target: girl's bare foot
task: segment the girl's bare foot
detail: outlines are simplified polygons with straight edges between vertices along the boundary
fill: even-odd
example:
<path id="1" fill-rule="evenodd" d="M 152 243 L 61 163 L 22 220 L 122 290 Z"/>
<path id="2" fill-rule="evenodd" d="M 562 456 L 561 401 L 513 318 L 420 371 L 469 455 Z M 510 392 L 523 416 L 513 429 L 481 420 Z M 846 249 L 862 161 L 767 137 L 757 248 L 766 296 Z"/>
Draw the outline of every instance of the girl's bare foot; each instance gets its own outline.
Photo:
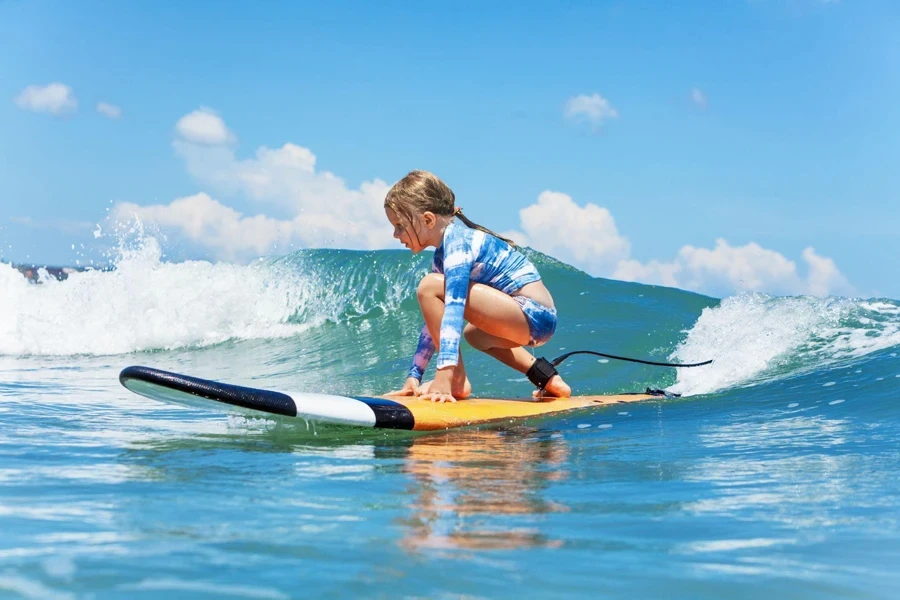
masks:
<path id="1" fill-rule="evenodd" d="M 472 387 L 467 377 L 461 387 L 455 382 L 452 383 L 451 388 L 451 393 L 455 399 L 464 399 L 470 396 L 472 392 Z M 420 385 L 417 391 L 417 395 L 427 394 L 433 380 L 430 380 Z"/>
<path id="2" fill-rule="evenodd" d="M 571 388 L 563 381 L 561 377 L 557 374 L 550 379 L 543 391 L 539 390 L 535 390 L 533 394 L 534 397 L 546 397 L 550 398 L 559 397 L 569 397 L 571 394 Z"/>

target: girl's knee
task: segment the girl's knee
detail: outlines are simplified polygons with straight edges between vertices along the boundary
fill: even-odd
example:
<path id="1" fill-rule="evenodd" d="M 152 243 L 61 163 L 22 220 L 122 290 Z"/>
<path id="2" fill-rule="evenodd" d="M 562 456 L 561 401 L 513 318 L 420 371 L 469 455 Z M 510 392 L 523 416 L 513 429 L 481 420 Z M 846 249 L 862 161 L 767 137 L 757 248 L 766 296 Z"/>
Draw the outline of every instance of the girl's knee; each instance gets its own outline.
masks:
<path id="1" fill-rule="evenodd" d="M 484 333 L 479 329 L 470 323 L 465 326 L 463 333 L 465 339 L 469 344 L 469 345 L 478 350 L 485 351 L 489 349 L 489 345 L 485 344 Z"/>
<path id="2" fill-rule="evenodd" d="M 435 295 L 443 297 L 444 281 L 443 275 L 436 273 L 428 273 L 419 283 L 417 289 L 417 295 L 420 299 L 424 297 L 435 296 Z"/>

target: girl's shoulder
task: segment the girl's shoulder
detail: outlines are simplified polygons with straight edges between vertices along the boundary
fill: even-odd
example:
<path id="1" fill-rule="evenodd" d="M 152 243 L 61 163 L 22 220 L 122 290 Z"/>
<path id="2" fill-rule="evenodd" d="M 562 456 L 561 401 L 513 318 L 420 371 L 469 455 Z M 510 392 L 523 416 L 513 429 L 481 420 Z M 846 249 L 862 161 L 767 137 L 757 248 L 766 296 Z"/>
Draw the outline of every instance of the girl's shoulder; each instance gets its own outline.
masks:
<path id="1" fill-rule="evenodd" d="M 519 249 L 496 236 L 477 229 L 471 228 L 455 220 L 445 229 L 442 246 L 456 251 L 464 250 L 480 255 L 491 255 L 495 254 L 508 255 L 523 255 Z"/>
<path id="2" fill-rule="evenodd" d="M 470 228 L 456 219 L 456 217 L 449 222 L 444 231 L 444 240 L 453 239 L 471 239 L 472 235 L 476 230 Z"/>
<path id="3" fill-rule="evenodd" d="M 447 253 L 465 251 L 470 251 L 475 245 L 480 245 L 476 240 L 475 233 L 482 233 L 470 228 L 454 219 L 448 225 L 445 229 L 441 246 Z"/>
<path id="4" fill-rule="evenodd" d="M 445 230 L 444 235 L 444 241 L 450 240 L 457 241 L 461 241 L 474 246 L 482 246 L 486 243 L 499 243 L 503 245 L 509 245 L 502 240 L 481 230 L 469 227 L 465 224 L 454 219 Z"/>

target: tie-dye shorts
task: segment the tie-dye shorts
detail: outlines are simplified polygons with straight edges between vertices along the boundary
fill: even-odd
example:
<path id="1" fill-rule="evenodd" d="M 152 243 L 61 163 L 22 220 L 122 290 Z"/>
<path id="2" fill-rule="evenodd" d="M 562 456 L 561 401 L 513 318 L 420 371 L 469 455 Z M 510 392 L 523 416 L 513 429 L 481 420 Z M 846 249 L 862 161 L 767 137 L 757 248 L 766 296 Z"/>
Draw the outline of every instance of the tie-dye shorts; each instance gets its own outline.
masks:
<path id="1" fill-rule="evenodd" d="M 557 313 L 556 309 L 547 307 L 527 297 L 519 295 L 511 296 L 520 305 L 527 319 L 530 335 L 530 339 L 528 346 L 536 347 L 542 345 L 548 341 L 554 333 L 557 326 Z"/>

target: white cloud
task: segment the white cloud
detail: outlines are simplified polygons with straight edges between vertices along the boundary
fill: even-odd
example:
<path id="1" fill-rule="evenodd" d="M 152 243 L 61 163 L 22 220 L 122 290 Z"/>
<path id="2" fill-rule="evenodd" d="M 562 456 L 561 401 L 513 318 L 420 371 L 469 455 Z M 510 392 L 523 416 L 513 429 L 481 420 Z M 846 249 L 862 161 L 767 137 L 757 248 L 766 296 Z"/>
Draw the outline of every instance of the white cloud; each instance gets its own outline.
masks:
<path id="1" fill-rule="evenodd" d="M 212 145 L 219 145 L 234 142 L 234 135 L 229 131 L 224 122 L 215 112 L 210 109 L 203 107 L 184 116 L 176 123 L 176 132 L 186 141 L 193 144 Z"/>
<path id="2" fill-rule="evenodd" d="M 322 247 L 379 248 L 395 246 L 383 212 L 383 200 L 390 186 L 378 179 L 362 183 L 358 189 L 350 189 L 341 179 L 329 171 L 316 171 L 316 157 L 309 149 L 290 143 L 276 149 L 259 147 L 254 158 L 239 160 L 231 147 L 212 147 L 175 141 L 176 152 L 186 161 L 188 170 L 197 180 L 226 193 L 242 194 L 260 203 L 274 206 L 290 217 L 301 216 L 306 225 L 300 238 L 304 245 Z"/>
<path id="3" fill-rule="evenodd" d="M 586 95 L 580 95 L 569 99 L 566 104 L 564 110 L 564 117 L 576 120 L 586 120 L 596 129 L 600 127 L 604 121 L 618 117 L 618 111 L 610 104 L 608 100 L 596 93 L 590 96 Z"/>
<path id="4" fill-rule="evenodd" d="M 708 101 L 707 97 L 702 90 L 696 88 L 692 88 L 690 95 L 691 101 L 700 108 L 705 110 L 708 106 Z"/>
<path id="5" fill-rule="evenodd" d="M 96 106 L 97 112 L 108 118 L 115 120 L 121 118 L 122 114 L 122 109 L 118 106 L 104 102 L 99 102 Z"/>
<path id="6" fill-rule="evenodd" d="M 383 200 L 389 188 L 388 184 L 378 179 L 362 183 L 357 189 L 352 189 L 330 171 L 316 171 L 316 157 L 309 149 L 292 143 L 285 144 L 280 148 L 260 147 L 253 158 L 239 159 L 231 145 L 211 144 L 210 140 L 222 140 L 231 135 L 224 123 L 209 110 L 193 112 L 179 121 L 179 125 L 198 113 L 214 116 L 216 126 L 207 126 L 213 121 L 189 119 L 184 128 L 187 133 L 173 143 L 176 152 L 185 162 L 189 172 L 196 180 L 226 195 L 242 195 L 281 214 L 282 219 L 260 215 L 248 217 L 226 206 L 206 193 L 178 199 L 169 204 L 142 207 L 132 204 L 119 204 L 114 211 L 114 218 L 125 219 L 138 215 L 146 221 L 178 230 L 191 239 L 213 250 L 220 259 L 251 258 L 267 252 L 274 245 L 295 244 L 302 247 L 333 247 L 366 249 L 398 247 L 383 213 Z M 194 135 L 200 132 L 218 135 Z"/>
<path id="7" fill-rule="evenodd" d="M 717 239 L 715 249 L 696 248 L 689 245 L 683 247 L 678 254 L 678 262 L 684 266 L 684 280 L 693 288 L 717 288 L 730 286 L 739 291 L 754 291 L 769 287 L 783 293 L 798 292 L 797 283 L 796 264 L 777 252 L 766 249 L 753 242 L 741 247 L 732 247 L 723 239 Z"/>
<path id="8" fill-rule="evenodd" d="M 246 216 L 205 193 L 178 199 L 166 205 L 141 206 L 125 203 L 115 206 L 113 218 L 128 219 L 134 216 L 177 231 L 211 250 L 220 258 L 230 260 L 251 258 L 267 253 L 274 246 L 327 247 L 369 249 L 397 247 L 383 213 L 383 200 L 390 186 L 377 178 L 352 189 L 331 172 L 317 170 L 316 157 L 310 149 L 289 142 L 278 148 L 260 147 L 251 158 L 238 159 L 234 147 L 223 143 L 234 139 L 222 120 L 206 108 L 181 118 L 178 129 L 181 136 L 173 145 L 192 177 L 223 194 L 239 194 L 283 215 L 281 219 L 262 215 Z M 553 191 L 543 191 L 535 203 L 520 210 L 520 230 L 502 234 L 596 275 L 663 285 L 723 296 L 740 291 L 762 291 L 775 294 L 852 294 L 853 289 L 831 259 L 817 255 L 812 247 L 802 252 L 807 275 L 801 276 L 794 261 L 754 243 L 734 248 L 721 238 L 712 249 L 684 246 L 670 262 L 655 260 L 643 263 L 631 257 L 630 241 L 619 233 L 611 211 L 595 204 L 579 205 L 568 195 Z M 199 114 L 211 116 L 213 120 L 198 120 L 186 119 Z"/>
<path id="9" fill-rule="evenodd" d="M 722 296 L 738 292 L 759 291 L 780 295 L 808 294 L 818 296 L 854 294 L 854 289 L 839 272 L 832 259 L 818 256 L 811 247 L 804 250 L 802 255 L 807 267 L 806 278 L 801 275 L 795 262 L 776 251 L 764 248 L 752 242 L 742 246 L 731 246 L 725 239 L 718 239 L 714 249 L 700 248 L 689 245 L 682 247 L 673 261 L 669 263 L 654 261 L 644 264 L 634 260 L 622 261 L 613 273 L 614 278 L 669 286 Z"/>
<path id="10" fill-rule="evenodd" d="M 572 264 L 590 263 L 595 269 L 609 268 L 628 257 L 631 248 L 627 239 L 619 235 L 613 218 L 608 210 L 590 203 L 583 207 L 579 206 L 566 194 L 545 190 L 539 195 L 538 202 L 519 211 L 522 233 L 510 232 L 510 237 L 522 245 L 529 245 Z"/>
<path id="11" fill-rule="evenodd" d="M 619 234 L 614 219 L 608 210 L 590 203 L 581 208 L 568 196 L 559 192 L 545 191 L 538 197 L 538 202 L 520 211 L 520 230 L 503 234 L 523 244 L 567 262 L 594 275 L 680 288 L 714 295 L 725 296 L 736 292 L 759 291 L 775 294 L 807 294 L 820 296 L 855 293 L 854 289 L 840 272 L 832 259 L 817 255 L 812 247 L 803 251 L 803 259 L 806 264 L 806 277 L 799 273 L 796 263 L 776 251 L 764 248 L 752 242 L 740 247 L 731 247 L 725 239 L 717 240 L 715 247 L 710 249 L 684 245 L 672 261 L 653 260 L 643 263 L 631 257 L 629 240 Z"/>
<path id="12" fill-rule="evenodd" d="M 807 247 L 802 254 L 809 267 L 807 282 L 808 292 L 813 295 L 824 296 L 832 293 L 855 294 L 854 288 L 840 272 L 831 258 L 818 256 L 812 247 Z"/>
<path id="13" fill-rule="evenodd" d="M 39 85 L 31 85 L 25 88 L 14 100 L 21 109 L 36 112 L 44 112 L 59 116 L 77 111 L 77 101 L 71 88 L 64 84 L 55 82 L 43 86 Z"/>

